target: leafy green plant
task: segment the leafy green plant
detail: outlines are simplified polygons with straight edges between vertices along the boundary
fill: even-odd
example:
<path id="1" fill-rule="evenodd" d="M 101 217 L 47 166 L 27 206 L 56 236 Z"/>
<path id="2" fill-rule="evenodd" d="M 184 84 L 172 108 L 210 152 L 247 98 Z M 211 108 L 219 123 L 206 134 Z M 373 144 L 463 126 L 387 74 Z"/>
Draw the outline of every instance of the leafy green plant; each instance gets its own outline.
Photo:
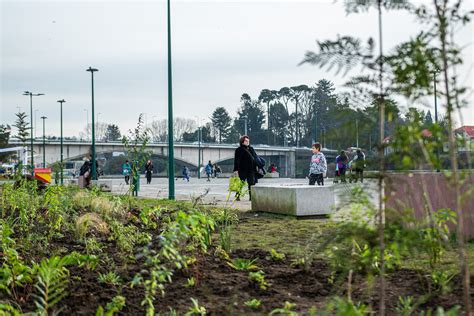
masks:
<path id="1" fill-rule="evenodd" d="M 410 316 L 415 310 L 416 306 L 414 302 L 414 298 L 412 296 L 408 296 L 406 297 L 400 297 L 398 298 L 398 302 L 396 306 L 396 310 L 399 316 Z"/>
<path id="2" fill-rule="evenodd" d="M 58 185 L 51 185 L 46 188 L 43 199 L 44 206 L 47 210 L 43 216 L 43 221 L 47 223 L 48 233 L 49 238 L 59 234 L 64 220 L 65 211 L 63 209 L 63 201 L 62 197 L 65 193 L 65 187 Z"/>
<path id="3" fill-rule="evenodd" d="M 302 267 L 305 272 L 309 272 L 318 252 L 318 248 L 314 246 L 316 243 L 317 234 L 312 234 L 310 239 L 305 245 L 302 251 L 300 256 L 292 260 L 291 265 L 293 266 Z"/>
<path id="4" fill-rule="evenodd" d="M 85 252 L 89 255 L 93 255 L 102 253 L 103 244 L 98 241 L 94 238 L 87 238 L 84 240 L 85 244 Z"/>
<path id="5" fill-rule="evenodd" d="M 189 278 L 188 277 L 185 287 L 194 287 L 196 284 L 195 278 L 193 277 Z"/>
<path id="6" fill-rule="evenodd" d="M 121 280 L 119 275 L 112 271 L 110 271 L 104 274 L 100 273 L 97 279 L 99 282 L 104 284 L 116 286 L 121 284 Z"/>
<path id="7" fill-rule="evenodd" d="M 19 310 L 9 304 L 6 304 L 0 303 L 0 315 L 3 316 L 20 316 L 21 314 Z"/>
<path id="8" fill-rule="evenodd" d="M 298 313 L 292 310 L 293 309 L 296 307 L 296 304 L 286 301 L 285 301 L 284 305 L 282 308 L 278 308 L 273 310 L 268 314 L 271 315 L 281 315 L 294 316 L 298 316 Z"/>
<path id="9" fill-rule="evenodd" d="M 146 228 L 150 229 L 154 229 L 158 228 L 159 220 L 163 210 L 160 208 L 152 207 L 154 208 L 143 208 L 140 212 L 139 216 L 141 221 L 145 226 Z"/>
<path id="10" fill-rule="evenodd" d="M 189 308 L 189 309 L 185 314 L 185 316 L 201 315 L 202 316 L 206 315 L 206 308 L 202 306 L 200 306 L 197 299 L 191 298 L 191 300 L 193 304 L 193 306 Z"/>
<path id="11" fill-rule="evenodd" d="M 370 309 L 367 305 L 360 303 L 355 304 L 352 300 L 344 298 L 334 297 L 329 303 L 324 310 L 326 314 L 331 315 L 346 316 L 344 315 L 357 316 L 361 316 L 366 315 L 370 313 Z"/>
<path id="12" fill-rule="evenodd" d="M 244 302 L 244 305 L 250 308 L 255 310 L 259 309 L 261 305 L 261 301 L 257 299 L 254 298 L 254 299 Z"/>
<path id="13" fill-rule="evenodd" d="M 124 147 L 128 153 L 129 160 L 131 161 L 131 183 L 129 191 L 128 198 L 129 209 L 131 209 L 131 197 L 133 194 L 138 192 L 138 188 L 137 188 L 140 171 L 140 167 L 144 165 L 146 161 L 151 155 L 151 151 L 147 149 L 147 145 L 149 141 L 149 132 L 144 125 L 143 114 L 142 112 L 139 116 L 137 124 L 134 130 L 129 130 L 129 136 L 123 136 L 122 141 Z"/>
<path id="14" fill-rule="evenodd" d="M 0 290 L 2 290 L 13 297 L 16 301 L 19 299 L 19 295 L 17 289 L 33 282 L 34 270 L 24 264 L 20 257 L 15 249 L 11 248 L 4 249 L 3 250 L 3 263 L 0 270 Z"/>
<path id="15" fill-rule="evenodd" d="M 186 213 L 182 211 L 178 211 L 174 220 L 168 223 L 159 237 L 160 246 L 158 251 L 145 247 L 140 255 L 146 258 L 146 266 L 141 273 L 136 275 L 131 283 L 132 287 L 141 284 L 145 287 L 145 296 L 141 304 L 147 306 L 147 315 L 151 316 L 155 314 L 154 303 L 157 291 L 160 291 L 163 296 L 166 282 L 171 282 L 174 271 L 173 269 L 182 269 L 188 266 L 189 257 L 183 252 L 197 249 L 202 251 L 206 251 L 206 232 L 211 221 L 206 215 L 196 212 Z"/>
<path id="16" fill-rule="evenodd" d="M 437 290 L 441 292 L 442 296 L 450 292 L 451 288 L 450 284 L 455 275 L 454 273 L 450 273 L 446 271 L 444 271 L 434 270 L 430 275 L 430 277 Z"/>
<path id="17" fill-rule="evenodd" d="M 265 280 L 265 276 L 264 272 L 260 270 L 261 271 L 255 272 L 249 272 L 249 279 L 253 282 L 257 284 L 260 289 L 265 290 L 271 285 Z"/>
<path id="18" fill-rule="evenodd" d="M 67 286 L 69 282 L 69 272 L 66 268 L 66 266 L 80 263 L 79 262 L 78 255 L 74 253 L 63 257 L 55 256 L 42 260 L 40 264 L 35 264 L 35 269 L 37 272 L 37 283 L 35 287 L 40 295 L 35 295 L 35 304 L 37 308 L 37 312 L 42 315 L 48 315 L 51 313 L 55 315 L 60 313 L 61 309 L 54 310 L 55 305 L 67 295 Z"/>
<path id="19" fill-rule="evenodd" d="M 258 259 L 249 260 L 251 259 L 235 258 L 237 259 L 233 259 L 231 262 L 227 262 L 228 265 L 234 269 L 239 270 L 254 270 L 258 269 L 258 266 L 254 264 L 257 260 Z"/>
<path id="20" fill-rule="evenodd" d="M 225 225 L 219 228 L 220 247 L 227 253 L 231 253 L 232 249 L 232 241 L 233 227 L 230 225 L 225 226 Z"/>
<path id="21" fill-rule="evenodd" d="M 274 261 L 283 261 L 285 258 L 286 257 L 284 253 L 279 253 L 274 249 L 272 248 L 270 252 L 271 259 Z"/>
<path id="22" fill-rule="evenodd" d="M 121 311 L 125 305 L 126 301 L 125 297 L 119 295 L 114 297 L 111 302 L 110 302 L 106 305 L 105 309 L 101 306 L 99 306 L 96 312 L 96 316 L 113 316 Z"/>

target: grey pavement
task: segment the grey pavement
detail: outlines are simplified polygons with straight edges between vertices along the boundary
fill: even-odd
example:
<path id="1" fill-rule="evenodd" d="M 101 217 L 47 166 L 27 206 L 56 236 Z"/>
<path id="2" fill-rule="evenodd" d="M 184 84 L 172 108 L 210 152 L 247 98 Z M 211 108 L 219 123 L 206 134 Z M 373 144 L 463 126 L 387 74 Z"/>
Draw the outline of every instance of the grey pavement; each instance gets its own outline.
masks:
<path id="1" fill-rule="evenodd" d="M 175 180 L 175 198 L 178 200 L 191 200 L 201 195 L 209 189 L 208 193 L 204 198 L 204 203 L 209 204 L 224 205 L 227 198 L 228 190 L 229 178 L 222 178 L 212 179 L 209 183 L 206 178 L 197 179 L 192 177 L 189 182 L 182 180 L 182 177 Z M 162 199 L 168 197 L 168 178 L 153 178 L 150 184 L 146 184 L 146 179 L 142 176 L 140 182 L 140 189 L 138 193 L 139 197 Z M 281 184 L 307 184 L 307 179 L 271 178 L 259 179 L 258 185 Z M 128 188 L 123 178 L 113 178 L 112 194 L 125 194 Z M 250 210 L 250 203 L 248 197 L 244 197 L 241 202 L 237 202 L 234 206 L 243 210 Z M 231 194 L 232 201 L 234 194 Z"/>

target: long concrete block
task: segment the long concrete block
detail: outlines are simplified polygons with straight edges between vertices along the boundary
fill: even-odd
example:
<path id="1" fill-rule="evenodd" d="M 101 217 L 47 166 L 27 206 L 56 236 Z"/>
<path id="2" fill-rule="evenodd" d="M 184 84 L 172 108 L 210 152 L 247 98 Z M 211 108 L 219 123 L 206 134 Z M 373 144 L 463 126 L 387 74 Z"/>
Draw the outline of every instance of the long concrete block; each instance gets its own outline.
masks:
<path id="1" fill-rule="evenodd" d="M 348 204 L 351 196 L 351 190 L 360 184 L 333 184 L 331 183 L 324 186 L 316 186 L 292 184 L 284 185 L 257 185 L 252 188 L 252 211 L 268 212 L 289 215 L 300 216 L 329 215 Z M 373 183 L 364 183 L 362 186 L 363 190 L 367 192 L 369 200 L 373 204 L 377 201 L 373 193 L 376 188 Z"/>
<path id="2" fill-rule="evenodd" d="M 256 186 L 252 187 L 252 210 L 255 211 L 269 212 L 297 216 L 323 215 L 330 214 L 334 211 L 333 208 L 335 204 L 334 189 L 332 186 L 286 185 L 281 185 L 277 186 L 274 185 L 270 186 Z"/>

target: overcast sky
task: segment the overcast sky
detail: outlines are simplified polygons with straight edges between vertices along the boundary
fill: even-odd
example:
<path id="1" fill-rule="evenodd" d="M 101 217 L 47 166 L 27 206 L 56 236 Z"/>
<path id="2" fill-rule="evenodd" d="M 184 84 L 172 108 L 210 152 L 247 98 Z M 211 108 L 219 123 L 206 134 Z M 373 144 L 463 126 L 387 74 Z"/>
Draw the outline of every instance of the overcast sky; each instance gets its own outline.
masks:
<path id="1" fill-rule="evenodd" d="M 34 98 L 33 106 L 37 110 L 38 136 L 42 135 L 39 116 L 47 116 L 47 134 L 59 134 L 59 105 L 56 101 L 64 98 L 64 128 L 66 136 L 77 136 L 86 126 L 86 108 L 91 113 L 90 73 L 84 71 L 90 66 L 100 69 L 95 75 L 95 107 L 99 122 L 115 123 L 125 132 L 136 125 L 139 113 L 146 113 L 147 121 L 167 118 L 167 74 L 166 1 L 84 1 L 0 0 L 1 20 L 1 102 L 0 123 L 13 123 L 19 107 L 29 115 L 29 98 L 21 94 L 25 90 L 47 95 Z M 208 118 L 217 106 L 223 106 L 234 116 L 242 93 L 248 93 L 255 99 L 263 88 L 274 89 L 301 84 L 311 85 L 323 78 L 331 80 L 339 87 L 347 79 L 310 65 L 297 66 L 306 51 L 316 49 L 315 40 L 334 39 L 338 35 L 352 35 L 364 39 L 377 36 L 377 17 L 375 11 L 347 16 L 340 1 L 335 3 L 331 0 L 307 1 L 178 1 L 172 0 L 173 91 L 175 116 L 190 118 Z M 390 51 L 396 44 L 408 39 L 422 29 L 411 16 L 401 11 L 384 14 L 385 51 Z M 467 47 L 464 54 L 465 64 L 458 69 L 461 81 L 473 89 L 473 23 L 457 34 L 456 40 Z M 470 93 L 470 107 L 464 111 L 465 123 L 474 125 L 474 96 Z M 473 1 L 467 0 L 471 8 Z"/>

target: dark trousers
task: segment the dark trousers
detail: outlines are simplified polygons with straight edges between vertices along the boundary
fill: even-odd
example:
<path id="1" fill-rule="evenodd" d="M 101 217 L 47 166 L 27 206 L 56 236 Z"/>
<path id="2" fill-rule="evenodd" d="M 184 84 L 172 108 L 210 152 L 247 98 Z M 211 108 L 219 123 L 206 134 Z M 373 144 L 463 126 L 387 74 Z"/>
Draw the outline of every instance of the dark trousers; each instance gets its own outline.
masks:
<path id="1" fill-rule="evenodd" d="M 127 185 L 129 184 L 130 176 L 128 175 L 125 176 L 125 181 Z"/>
<path id="2" fill-rule="evenodd" d="M 324 181 L 323 174 L 310 174 L 309 179 L 309 185 L 315 185 L 316 182 L 319 186 L 324 186 Z"/>
<path id="3" fill-rule="evenodd" d="M 341 168 L 336 171 L 335 176 L 334 183 L 338 183 L 339 178 L 341 181 L 341 183 L 346 183 L 346 178 L 345 176 L 346 172 L 346 168 Z"/>
<path id="4" fill-rule="evenodd" d="M 363 181 L 363 169 L 359 168 L 356 168 L 355 171 L 355 178 L 354 182 L 358 182 L 357 181 L 360 177 L 361 184 Z"/>
<path id="5" fill-rule="evenodd" d="M 152 176 L 152 172 L 146 172 L 147 185 L 148 184 L 152 183 L 151 182 Z"/>
<path id="6" fill-rule="evenodd" d="M 239 172 L 239 176 L 240 180 L 245 181 L 248 183 L 249 200 L 251 200 L 251 186 L 255 185 L 255 172 L 251 172 Z M 240 200 L 240 196 L 237 192 L 236 196 L 237 200 Z"/>

